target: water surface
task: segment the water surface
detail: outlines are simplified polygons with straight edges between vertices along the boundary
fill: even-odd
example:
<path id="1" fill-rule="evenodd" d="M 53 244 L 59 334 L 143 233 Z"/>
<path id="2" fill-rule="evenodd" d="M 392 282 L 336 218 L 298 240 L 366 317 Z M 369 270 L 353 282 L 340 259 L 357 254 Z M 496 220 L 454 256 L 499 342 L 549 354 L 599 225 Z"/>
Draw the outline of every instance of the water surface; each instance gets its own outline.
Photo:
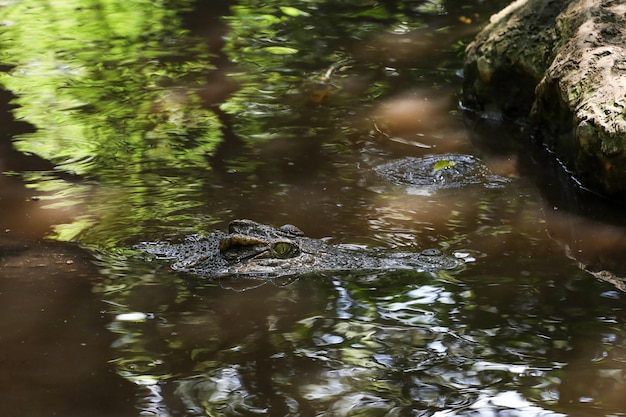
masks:
<path id="1" fill-rule="evenodd" d="M 8 310 L 3 326 L 5 362 L 31 365 L 8 367 L 7 415 L 44 415 L 44 407 L 60 415 L 215 416 L 219 415 L 326 416 L 624 416 L 623 252 L 626 240 L 618 209 L 582 193 L 548 154 L 528 152 L 529 135 L 524 126 L 488 121 L 460 111 L 457 100 L 463 45 L 503 2 L 344 2 L 325 1 L 209 3 L 174 0 L 166 2 L 13 2 L 0 8 L 3 94 L 1 224 L 1 295 Z M 285 280 L 206 280 L 172 271 L 166 262 L 149 261 L 131 249 L 133 244 L 222 228 L 238 217 L 276 225 L 295 224 L 311 237 L 402 251 L 436 248 L 467 260 L 460 271 L 433 273 L 398 271 L 336 273 Z M 428 160 L 433 181 L 417 182 L 414 171 L 405 167 L 401 178 L 387 175 L 388 168 Z M 320 80 L 327 83 L 323 101 L 310 94 Z M 481 169 L 454 176 L 467 160 Z M 67 355 L 50 361 L 53 348 Z M 53 255 L 41 258 L 41 244 Z M 21 300 L 33 307 L 16 311 Z M 64 282 L 53 273 L 59 264 Z M 83 396 L 94 401 L 68 401 Z"/>

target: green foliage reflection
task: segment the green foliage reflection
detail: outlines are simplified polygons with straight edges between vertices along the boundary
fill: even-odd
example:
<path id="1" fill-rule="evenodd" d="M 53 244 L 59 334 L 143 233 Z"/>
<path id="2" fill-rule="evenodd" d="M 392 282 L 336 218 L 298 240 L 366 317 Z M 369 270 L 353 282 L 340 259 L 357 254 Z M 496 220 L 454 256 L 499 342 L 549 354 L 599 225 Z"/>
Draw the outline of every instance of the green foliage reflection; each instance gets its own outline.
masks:
<path id="1" fill-rule="evenodd" d="M 0 9 L 0 63 L 12 66 L 11 70 L 0 74 L 0 84 L 17 96 L 15 117 L 33 125 L 36 131 L 12 138 L 19 151 L 40 156 L 55 163 L 55 171 L 81 176 L 76 181 L 56 180 L 66 184 L 47 191 L 48 174 L 25 175 L 32 186 L 58 201 L 49 204 L 79 207 L 80 219 L 55 227 L 54 239 L 78 239 L 86 243 L 105 242 L 108 246 L 134 234 L 145 239 L 147 223 L 158 224 L 158 230 L 178 228 L 178 233 L 217 222 L 244 197 L 258 202 L 271 193 L 274 207 L 289 199 L 288 190 L 299 185 L 289 168 L 316 155 L 324 155 L 305 169 L 311 181 L 323 176 L 354 181 L 353 171 L 328 172 L 326 163 L 352 151 L 348 135 L 368 134 L 366 126 L 347 114 L 365 114 L 375 100 L 406 87 L 406 80 L 417 81 L 425 74 L 396 68 L 385 72 L 384 66 L 394 60 L 379 52 L 387 46 L 382 39 L 426 27 L 429 16 L 437 19 L 448 6 L 446 1 L 431 2 L 300 0 L 292 2 L 242 0 L 231 6 L 226 16 L 209 16 L 211 23 L 228 25 L 226 35 L 217 47 L 185 22 L 185 13 L 201 13 L 199 5 L 191 0 L 142 1 L 136 0 L 54 0 L 13 2 Z M 349 80 L 355 88 L 338 89 L 330 106 L 312 106 L 302 88 L 307 82 L 342 60 L 355 64 L 335 75 L 334 83 Z M 268 151 L 262 147 L 277 140 L 282 143 Z M 276 185 L 270 190 L 258 188 L 260 182 Z M 275 148 L 288 149 L 278 156 Z"/>
<path id="2" fill-rule="evenodd" d="M 193 60 L 180 55 L 180 47 L 188 42 L 183 32 L 176 28 L 176 16 L 167 7 L 139 2 L 105 1 L 89 4 L 79 1 L 53 1 L 49 2 L 22 2 L 2 9 L 2 19 L 9 22 L 0 37 L 6 62 L 16 67 L 0 79 L 5 87 L 18 94 L 16 116 L 34 125 L 38 132 L 18 137 L 15 142 L 17 149 L 26 153 L 35 153 L 58 164 L 61 169 L 79 174 L 93 173 L 104 167 L 123 168 L 129 164 L 148 165 L 162 163 L 177 166 L 197 165 L 204 162 L 200 157 L 212 151 L 219 140 L 219 121 L 212 112 L 202 108 L 195 91 L 201 84 L 201 76 L 211 70 L 208 52 L 201 50 L 199 44 L 192 45 Z"/>
<path id="3" fill-rule="evenodd" d="M 0 30 L 1 61 L 14 67 L 9 72 L 0 74 L 0 83 L 17 95 L 15 117 L 35 125 L 36 131 L 14 138 L 14 147 L 25 153 L 36 154 L 53 162 L 58 170 L 99 179 L 105 191 L 87 185 L 77 188 L 69 182 L 51 192 L 59 204 L 83 204 L 94 198 L 86 208 L 87 213 L 71 225 L 57 226 L 56 239 L 72 239 L 101 219 L 96 213 L 106 211 L 113 219 L 125 219 L 136 226 L 140 217 L 152 218 L 177 199 L 171 195 L 165 196 L 150 214 L 140 208 L 156 200 L 150 196 L 161 194 L 148 173 L 164 169 L 207 168 L 207 160 L 221 140 L 221 122 L 214 112 L 204 105 L 201 95 L 207 77 L 214 69 L 207 45 L 183 30 L 176 12 L 189 7 L 189 1 L 166 2 L 53 0 L 48 2 L 27 1 L 14 3 L 0 9 L 0 18 L 5 24 Z M 35 174 L 26 177 L 40 192 L 50 192 L 45 185 L 50 183 Z M 119 191 L 114 193 L 119 204 L 115 207 L 110 205 L 111 187 Z M 88 194 L 82 190 L 86 187 L 92 189 Z M 98 207 L 98 200 L 107 204 Z"/>

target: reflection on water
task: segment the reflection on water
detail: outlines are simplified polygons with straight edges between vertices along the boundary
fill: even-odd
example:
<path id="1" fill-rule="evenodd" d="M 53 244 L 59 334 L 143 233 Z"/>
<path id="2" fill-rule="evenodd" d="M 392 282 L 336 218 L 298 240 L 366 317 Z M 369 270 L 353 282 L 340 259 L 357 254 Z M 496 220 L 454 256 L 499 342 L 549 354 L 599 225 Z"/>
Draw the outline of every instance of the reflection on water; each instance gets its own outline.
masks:
<path id="1" fill-rule="evenodd" d="M 249 291 L 235 292 L 212 283 L 184 282 L 189 278 L 160 272 L 158 283 L 145 278 L 143 285 L 108 294 L 127 311 L 155 312 L 154 316 L 134 322 L 115 320 L 110 328 L 121 335 L 115 345 L 121 355 L 115 362 L 123 376 L 149 386 L 160 385 L 161 409 L 176 409 L 182 400 L 190 415 L 225 415 L 265 413 L 272 415 L 348 415 L 358 412 L 368 415 L 473 415 L 514 409 L 520 415 L 564 415 L 569 409 L 594 416 L 594 404 L 602 402 L 604 410 L 618 410 L 623 404 L 616 394 L 623 387 L 622 332 L 616 325 L 623 319 L 623 296 L 593 280 L 573 265 L 545 269 L 545 263 L 559 264 L 560 253 L 477 268 L 452 277 L 406 273 L 331 276 L 297 281 L 282 287 L 271 283 Z M 589 385 L 579 379 L 581 370 L 598 385 Z M 501 273 L 489 272 L 495 266 Z"/>
<path id="2" fill-rule="evenodd" d="M 33 389 L 27 374 L 39 368 L 58 375 L 59 390 L 73 394 L 78 385 L 100 402 L 99 392 L 122 398 L 131 391 L 119 384 L 132 382 L 135 412 L 143 415 L 460 416 L 589 416 L 624 415 L 624 347 L 624 229 L 603 220 L 616 217 L 609 211 L 569 210 L 567 189 L 547 164 L 518 150 L 514 142 L 526 139 L 523 127 L 486 128 L 478 123 L 468 130 L 455 102 L 463 39 L 478 28 L 498 5 L 472 1 L 290 2 L 169 2 L 102 1 L 97 4 L 78 1 L 13 2 L 0 8 L 3 73 L 0 82 L 15 95 L 13 116 L 33 125 L 29 128 L 7 119 L 0 129 L 19 151 L 52 161 L 45 164 L 31 156 L 18 163 L 13 150 L 1 148 L 2 195 L 4 237 L 0 241 L 0 273 L 31 290 L 35 273 L 6 275 L 14 258 L 5 242 L 18 236 L 29 249 L 42 237 L 78 242 L 96 258 L 101 275 L 70 290 L 56 278 L 47 283 L 64 297 L 48 299 L 54 318 L 85 316 L 87 320 L 70 322 L 55 343 L 73 353 L 80 334 L 108 330 L 114 342 L 99 338 L 81 358 L 93 370 L 114 368 L 117 376 L 90 383 L 86 369 L 40 363 L 21 371 L 17 395 Z M 328 273 L 303 279 L 206 281 L 172 271 L 166 263 L 148 262 L 129 249 L 133 243 L 220 229 L 233 218 L 249 218 L 276 225 L 294 223 L 312 237 L 406 251 L 434 247 L 472 259 L 465 270 L 452 272 Z M 309 87 L 323 76 L 329 88 L 323 101 L 311 103 Z M 23 296 L 36 306 L 37 293 L 12 290 L 7 280 L 0 295 Z M 40 345 L 16 337 L 30 347 L 27 360 L 53 345 L 47 338 Z M 62 411 L 104 416 L 76 401 Z M 540 193 L 533 181 L 540 175 L 553 185 Z M 21 327 L 7 320 L 5 335 L 19 335 Z M 28 326 L 28 334 L 40 334 L 49 321 Z M 24 262 L 37 261 L 36 253 L 25 251 Z M 24 403 L 7 403 L 12 416 Z M 20 325 L 38 316 L 26 311 Z M 60 374 L 77 379 L 73 389 Z M 21 357 L 10 348 L 6 356 Z"/>

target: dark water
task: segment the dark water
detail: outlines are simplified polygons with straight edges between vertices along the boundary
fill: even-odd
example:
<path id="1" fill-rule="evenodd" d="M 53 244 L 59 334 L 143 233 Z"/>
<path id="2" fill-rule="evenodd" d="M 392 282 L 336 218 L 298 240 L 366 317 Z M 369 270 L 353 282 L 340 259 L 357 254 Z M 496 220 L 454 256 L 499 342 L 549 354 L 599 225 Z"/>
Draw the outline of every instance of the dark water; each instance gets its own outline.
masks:
<path id="1" fill-rule="evenodd" d="M 619 209 L 583 193 L 549 156 L 533 147 L 524 126 L 481 120 L 460 111 L 457 99 L 463 45 L 505 2 L 381 2 L 297 1 L 287 5 L 277 2 L 194 2 L 181 0 L 148 4 L 139 2 L 19 1 L 0 7 L 0 55 L 3 110 L 1 114 L 0 268 L 2 416 L 216 416 L 255 415 L 290 416 L 625 416 L 626 364 L 624 275 L 626 236 Z M 467 260 L 463 270 L 437 273 L 397 272 L 328 274 L 285 281 L 205 280 L 172 271 L 166 263 L 149 262 L 130 249 L 135 243 L 221 228 L 237 217 L 277 225 L 294 223 L 312 237 L 405 251 L 434 247 Z M 424 182 L 406 164 L 426 159 L 439 167 L 422 170 L 436 179 Z M 325 100 L 317 104 L 310 93 L 330 68 Z M 465 163 L 477 163 L 480 169 L 461 172 Z M 391 175 L 389 167 L 401 167 L 401 175 Z"/>

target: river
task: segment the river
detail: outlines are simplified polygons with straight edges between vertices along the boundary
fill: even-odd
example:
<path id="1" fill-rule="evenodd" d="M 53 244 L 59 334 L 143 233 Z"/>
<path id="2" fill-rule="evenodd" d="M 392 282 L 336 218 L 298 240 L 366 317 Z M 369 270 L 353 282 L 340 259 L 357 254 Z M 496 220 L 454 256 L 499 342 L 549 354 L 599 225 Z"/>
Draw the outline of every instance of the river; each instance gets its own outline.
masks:
<path id="1" fill-rule="evenodd" d="M 463 47 L 506 1 L 371 1 L 215 2 L 163 1 L 12 1 L 0 6 L 0 227 L 1 373 L 0 414 L 7 416 L 435 416 L 626 416 L 626 356 L 624 294 L 626 234 L 620 208 L 580 188 L 547 151 L 535 148 L 526 125 L 485 119 L 458 105 Z M 395 271 L 327 273 L 284 280 L 205 279 L 171 270 L 168 262 L 148 259 L 132 245 L 226 228 L 230 220 L 245 218 L 272 225 L 295 224 L 310 237 L 403 252 L 434 248 L 465 261 L 462 269 L 437 272 Z M 456 158 L 478 164 L 480 175 L 452 174 L 461 168 Z M 437 164 L 417 176 L 427 160 Z"/>

